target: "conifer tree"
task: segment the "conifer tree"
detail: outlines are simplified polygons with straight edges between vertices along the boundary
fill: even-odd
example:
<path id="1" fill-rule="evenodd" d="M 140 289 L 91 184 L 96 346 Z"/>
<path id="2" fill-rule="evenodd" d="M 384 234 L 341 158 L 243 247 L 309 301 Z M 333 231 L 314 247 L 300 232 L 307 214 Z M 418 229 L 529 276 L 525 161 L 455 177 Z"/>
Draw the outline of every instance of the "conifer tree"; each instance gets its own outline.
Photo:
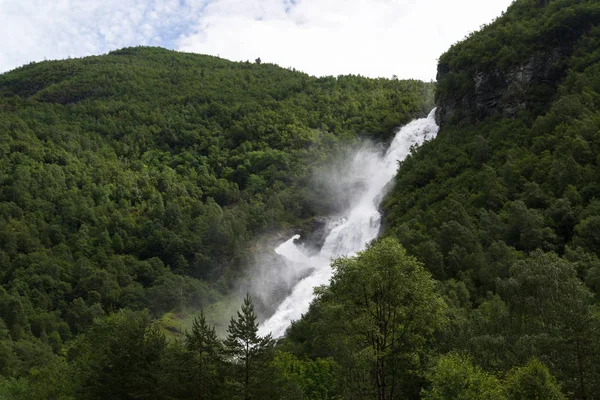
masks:
<path id="1" fill-rule="evenodd" d="M 235 370 L 234 380 L 236 384 L 236 390 L 239 394 L 238 398 L 242 398 L 245 400 L 256 398 L 261 389 L 262 378 L 265 374 L 272 352 L 274 345 L 274 341 L 269 333 L 266 337 L 258 337 L 258 326 L 251 297 L 247 293 L 240 311 L 237 314 L 237 320 L 232 317 L 228 329 L 228 335 L 224 343 L 226 347 L 228 354 L 232 357 Z"/>
<path id="2" fill-rule="evenodd" d="M 192 368 L 190 370 L 194 384 L 196 396 L 195 398 L 199 400 L 216 398 L 219 387 L 219 368 L 223 362 L 223 345 L 216 333 L 214 326 L 210 326 L 207 322 L 202 310 L 199 315 L 194 319 L 191 332 L 186 332 L 185 337 L 185 347 L 188 353 Z"/>

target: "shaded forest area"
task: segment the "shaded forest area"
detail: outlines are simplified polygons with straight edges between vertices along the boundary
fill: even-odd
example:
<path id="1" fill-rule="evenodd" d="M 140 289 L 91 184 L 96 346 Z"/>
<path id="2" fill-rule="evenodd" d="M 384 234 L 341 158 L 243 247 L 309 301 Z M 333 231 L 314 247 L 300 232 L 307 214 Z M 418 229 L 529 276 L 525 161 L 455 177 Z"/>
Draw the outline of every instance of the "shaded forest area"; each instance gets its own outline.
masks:
<path id="1" fill-rule="evenodd" d="M 388 235 L 397 238 L 409 253 L 417 257 L 440 283 L 440 291 L 447 300 L 450 322 L 436 344 L 438 353 L 458 352 L 478 367 L 468 375 L 479 376 L 477 370 L 499 377 L 512 376 L 509 371 L 534 359 L 546 365 L 569 398 L 600 399 L 600 199 L 600 3 L 596 1 L 519 1 L 514 2 L 505 14 L 440 57 L 436 102 L 447 109 L 440 113 L 446 117 L 437 139 L 424 145 L 401 164 L 395 187 L 384 203 Z M 438 369 L 453 367 L 449 362 L 434 369 L 433 385 L 447 373 Z M 486 84 L 494 96 L 482 89 Z M 538 398 L 555 398 L 547 394 Z"/>
<path id="2" fill-rule="evenodd" d="M 157 48 L 126 48 L 103 56 L 28 64 L 0 76 L 0 374 L 10 382 L 52 378 L 47 366 L 62 364 L 73 343 L 99 318 L 106 334 L 124 318 L 121 309 L 136 328 L 168 311 L 204 307 L 227 295 L 243 273 L 255 249 L 255 236 L 284 229 L 330 211 L 322 193 L 309 187 L 313 172 L 358 140 L 389 141 L 395 127 L 427 112 L 433 102 L 433 85 L 415 81 L 402 81 L 348 76 L 317 78 L 268 64 L 236 63 L 208 56 L 179 53 Z M 42 387 L 50 388 L 55 384 L 43 380 Z"/>
<path id="3" fill-rule="evenodd" d="M 600 399 L 600 2 L 580 0 L 517 0 L 498 19 L 455 45 L 440 57 L 436 102 L 442 126 L 436 139 L 421 146 L 402 162 L 394 186 L 384 201 L 385 226 L 382 237 L 356 256 L 334 260 L 331 285 L 319 288 L 308 313 L 292 324 L 283 340 L 259 337 L 252 300 L 248 296 L 221 339 L 201 313 L 188 332 L 168 341 L 153 317 L 188 304 L 204 306 L 226 293 L 252 250 L 252 238 L 261 231 L 283 229 L 329 210 L 318 191 L 307 191 L 311 172 L 359 137 L 388 141 L 393 126 L 429 110 L 431 85 L 413 81 L 373 80 L 357 77 L 315 78 L 273 66 L 239 63 L 154 49 L 125 49 L 105 56 L 28 66 L 0 76 L 2 132 L 2 250 L 0 352 L 0 394 L 11 399 L 438 399 Z M 118 85 L 94 86 L 108 77 L 118 79 Z"/>

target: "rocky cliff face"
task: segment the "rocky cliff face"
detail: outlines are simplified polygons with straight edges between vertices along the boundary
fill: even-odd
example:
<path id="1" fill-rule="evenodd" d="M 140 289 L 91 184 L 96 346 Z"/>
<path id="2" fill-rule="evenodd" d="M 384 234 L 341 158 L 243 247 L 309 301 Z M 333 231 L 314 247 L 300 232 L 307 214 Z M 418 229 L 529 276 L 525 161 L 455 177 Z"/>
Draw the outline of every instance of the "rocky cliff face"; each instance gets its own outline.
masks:
<path id="1" fill-rule="evenodd" d="M 492 115 L 514 118 L 522 111 L 527 111 L 532 117 L 546 112 L 569 68 L 578 67 L 571 63 L 572 57 L 582 47 L 595 43 L 599 33 L 600 13 L 600 3 L 596 1 L 544 0 L 516 0 L 499 19 L 449 49 L 441 58 L 438 66 L 436 99 L 438 124 L 450 123 L 465 124 L 478 122 Z"/>
<path id="2" fill-rule="evenodd" d="M 566 71 L 565 61 L 571 52 L 569 47 L 561 47 L 537 54 L 532 55 L 522 62 L 504 69 L 496 68 L 488 72 L 476 71 L 469 74 L 469 85 L 470 89 L 467 94 L 457 95 L 453 93 L 443 96 L 436 96 L 437 111 L 436 116 L 438 124 L 444 124 L 449 121 L 470 123 L 480 121 L 489 116 L 500 113 L 503 117 L 514 118 L 519 111 L 528 109 L 530 101 L 535 96 L 535 104 L 539 105 L 540 95 L 546 96 L 548 104 L 559 83 Z M 438 64 L 437 82 L 441 81 L 454 72 L 445 64 Z"/>

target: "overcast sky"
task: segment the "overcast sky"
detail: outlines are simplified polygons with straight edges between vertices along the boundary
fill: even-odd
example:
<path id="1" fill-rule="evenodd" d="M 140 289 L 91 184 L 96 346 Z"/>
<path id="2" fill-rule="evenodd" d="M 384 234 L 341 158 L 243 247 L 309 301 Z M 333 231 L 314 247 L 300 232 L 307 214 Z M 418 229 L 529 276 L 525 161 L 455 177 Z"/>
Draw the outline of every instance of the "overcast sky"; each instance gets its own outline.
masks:
<path id="1" fill-rule="evenodd" d="M 150 45 L 191 52 L 215 55 L 232 60 L 253 60 L 257 58 L 286 67 L 293 67 L 313 75 L 360 74 L 366 76 L 412 78 L 427 80 L 435 79 L 437 58 L 452 44 L 501 14 L 513 0 L 0 0 L 0 73 L 29 62 L 101 54 L 125 46 Z"/>

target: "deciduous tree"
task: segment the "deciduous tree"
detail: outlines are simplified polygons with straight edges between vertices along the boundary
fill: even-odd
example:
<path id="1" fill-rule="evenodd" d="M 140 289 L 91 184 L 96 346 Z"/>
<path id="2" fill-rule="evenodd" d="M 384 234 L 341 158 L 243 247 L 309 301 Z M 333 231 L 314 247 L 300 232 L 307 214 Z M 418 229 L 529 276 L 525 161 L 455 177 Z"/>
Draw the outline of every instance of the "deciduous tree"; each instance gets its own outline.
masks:
<path id="1" fill-rule="evenodd" d="M 386 238 L 375 243 L 355 257 L 338 259 L 333 263 L 334 273 L 330 287 L 321 291 L 320 300 L 331 328 L 331 335 L 353 354 L 345 368 L 349 371 L 366 368 L 365 372 L 370 378 L 370 386 L 355 388 L 364 395 L 374 390 L 380 400 L 397 398 L 402 390 L 399 386 L 400 379 L 411 371 L 419 362 L 419 356 L 423 354 L 432 335 L 444 326 L 446 305 L 439 294 L 434 289 L 434 282 L 430 275 L 416 259 L 406 254 L 405 250 L 394 238 Z"/>

